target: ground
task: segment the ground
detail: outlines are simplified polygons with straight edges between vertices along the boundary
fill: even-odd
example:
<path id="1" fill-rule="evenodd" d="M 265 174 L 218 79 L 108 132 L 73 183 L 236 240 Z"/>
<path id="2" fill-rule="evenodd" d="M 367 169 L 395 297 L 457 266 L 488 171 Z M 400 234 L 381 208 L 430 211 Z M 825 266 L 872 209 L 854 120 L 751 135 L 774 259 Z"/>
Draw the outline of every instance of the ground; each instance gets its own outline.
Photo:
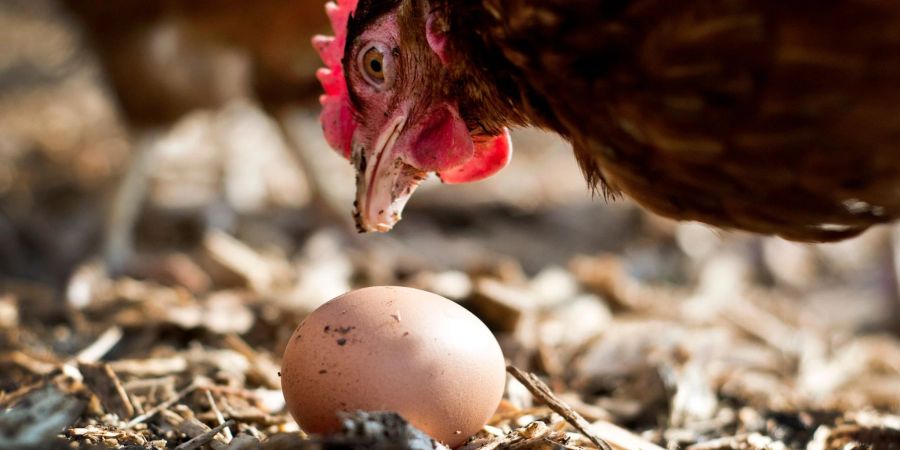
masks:
<path id="1" fill-rule="evenodd" d="M 610 204 L 589 195 L 565 143 L 535 130 L 517 130 L 515 162 L 496 179 L 470 186 L 443 186 L 433 180 L 414 197 L 399 227 L 389 235 L 356 235 L 350 222 L 353 182 L 352 168 L 324 144 L 316 119 L 314 64 L 307 54 L 286 53 L 305 63 L 277 65 L 280 46 L 250 45 L 223 7 L 215 20 L 173 7 L 128 29 L 140 30 L 128 54 L 141 66 L 165 74 L 117 81 L 92 29 L 52 0 L 3 0 L 0 7 L 0 131 L 0 449 L 95 448 L 329 449 L 432 448 L 438 447 L 395 416 L 358 414 L 347 418 L 347 432 L 337 437 L 306 436 L 285 411 L 279 383 L 280 354 L 297 324 L 318 305 L 350 289 L 374 285 L 406 285 L 439 293 L 469 308 L 495 332 L 511 368 L 505 396 L 495 416 L 464 449 L 684 448 L 689 449 L 900 449 L 899 231 L 883 226 L 842 244 L 810 246 L 658 219 L 625 201 Z M 127 108 L 129 91 L 153 92 L 154 104 L 178 104 L 152 120 Z M 290 101 L 276 103 L 260 78 L 304 85 Z M 194 101 L 174 102 L 204 85 L 224 86 Z M 304 27 L 272 27 L 304 33 L 323 24 L 303 18 Z M 291 76 L 258 76 L 286 69 Z"/>

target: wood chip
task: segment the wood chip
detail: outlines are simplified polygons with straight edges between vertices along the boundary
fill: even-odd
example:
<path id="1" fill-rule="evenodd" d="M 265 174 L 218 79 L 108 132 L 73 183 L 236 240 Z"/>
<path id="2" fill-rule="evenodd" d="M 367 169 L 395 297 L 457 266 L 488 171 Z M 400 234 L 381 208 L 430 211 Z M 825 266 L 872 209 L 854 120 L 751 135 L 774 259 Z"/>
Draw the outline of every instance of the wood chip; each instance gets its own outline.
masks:
<path id="1" fill-rule="evenodd" d="M 9 294 L 0 294 L 0 330 L 5 329 L 12 329 L 19 325 L 19 306 L 16 296 Z"/>
<path id="2" fill-rule="evenodd" d="M 110 362 L 110 365 L 115 372 L 121 374 L 126 374 L 141 377 L 146 377 L 163 376 L 183 372 L 188 369 L 188 362 L 185 357 L 179 355 L 166 358 L 128 359 L 124 359 Z"/>
<path id="3" fill-rule="evenodd" d="M 239 434 L 233 438 L 226 449 L 227 450 L 261 450 L 261 444 L 259 439 L 248 434 Z"/>
<path id="4" fill-rule="evenodd" d="M 246 357 L 250 363 L 252 372 L 271 389 L 280 389 L 282 384 L 278 375 L 280 368 L 269 359 L 261 355 L 242 339 L 238 335 L 230 334 L 225 337 L 225 342 L 228 347 Z"/>
<path id="5" fill-rule="evenodd" d="M 477 310 L 480 317 L 496 329 L 505 332 L 513 332 L 519 327 L 526 315 L 533 314 L 536 302 L 528 291 L 511 287 L 492 279 L 482 279 L 477 281 L 473 297 L 471 301 L 473 309 Z"/>
<path id="6" fill-rule="evenodd" d="M 757 433 L 752 433 L 716 439 L 690 446 L 685 450 L 786 450 L 789 448 L 783 443 L 761 435 Z"/>
<path id="7" fill-rule="evenodd" d="M 647 450 L 666 450 L 661 447 L 646 440 L 626 429 L 607 421 L 596 421 L 591 424 L 591 428 L 597 435 L 602 437 L 614 450 L 630 450 L 634 449 Z"/>
<path id="8" fill-rule="evenodd" d="M 893 449 L 900 448 L 900 429 L 896 428 L 880 426 L 870 427 L 857 424 L 847 424 L 823 431 L 822 436 L 816 436 L 821 443 L 824 450 L 836 450 L 849 448 L 872 449 Z"/>
<path id="9" fill-rule="evenodd" d="M 98 361 L 112 349 L 123 337 L 123 332 L 121 328 L 117 326 L 113 326 L 107 330 L 101 335 L 89 346 L 81 351 L 74 359 L 74 361 L 90 363 Z"/>
<path id="10" fill-rule="evenodd" d="M 208 257 L 222 269 L 240 280 L 256 292 L 267 292 L 273 284 L 273 275 L 269 269 L 265 259 L 249 246 L 233 237 L 221 231 L 211 231 L 206 236 L 203 243 Z"/>

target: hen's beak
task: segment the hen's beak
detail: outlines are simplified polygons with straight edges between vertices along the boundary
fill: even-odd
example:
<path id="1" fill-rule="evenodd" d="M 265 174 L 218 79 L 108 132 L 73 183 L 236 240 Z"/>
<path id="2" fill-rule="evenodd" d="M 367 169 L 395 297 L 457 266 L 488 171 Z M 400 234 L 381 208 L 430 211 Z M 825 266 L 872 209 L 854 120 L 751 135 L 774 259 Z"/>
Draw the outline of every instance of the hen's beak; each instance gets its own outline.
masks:
<path id="1" fill-rule="evenodd" d="M 358 230 L 362 232 L 387 232 L 400 220 L 403 209 L 414 191 L 430 172 L 436 172 L 445 183 L 467 183 L 487 178 L 503 168 L 509 160 L 512 151 L 507 130 L 493 136 L 480 136 L 473 138 L 466 124 L 460 116 L 455 105 L 439 104 L 420 114 L 417 120 L 410 121 L 408 113 L 401 113 L 387 123 L 374 141 L 353 142 L 352 160 L 357 170 L 357 190 L 354 215 Z"/>
<path id="2" fill-rule="evenodd" d="M 427 173 L 403 162 L 399 155 L 394 151 L 397 141 L 403 131 L 407 121 L 405 116 L 399 116 L 389 123 L 378 137 L 371 152 L 366 152 L 364 146 L 354 142 L 352 160 L 357 169 L 357 191 L 354 206 L 354 218 L 359 232 L 388 232 L 400 220 L 403 209 L 416 188 L 426 178 Z"/>

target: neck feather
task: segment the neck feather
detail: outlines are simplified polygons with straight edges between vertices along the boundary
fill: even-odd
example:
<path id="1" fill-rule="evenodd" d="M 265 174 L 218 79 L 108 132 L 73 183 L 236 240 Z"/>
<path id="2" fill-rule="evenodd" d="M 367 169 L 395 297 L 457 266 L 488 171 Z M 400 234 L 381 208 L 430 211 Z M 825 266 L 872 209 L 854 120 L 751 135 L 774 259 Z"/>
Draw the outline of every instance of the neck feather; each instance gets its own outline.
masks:
<path id="1" fill-rule="evenodd" d="M 503 51 L 502 22 L 490 14 L 483 0 L 418 0 L 427 2 L 425 10 L 436 13 L 449 38 L 450 76 L 458 93 L 461 113 L 467 121 L 476 122 L 487 134 L 498 134 L 504 127 L 545 124 L 534 111 L 529 100 L 531 90 L 521 72 L 508 60 Z"/>

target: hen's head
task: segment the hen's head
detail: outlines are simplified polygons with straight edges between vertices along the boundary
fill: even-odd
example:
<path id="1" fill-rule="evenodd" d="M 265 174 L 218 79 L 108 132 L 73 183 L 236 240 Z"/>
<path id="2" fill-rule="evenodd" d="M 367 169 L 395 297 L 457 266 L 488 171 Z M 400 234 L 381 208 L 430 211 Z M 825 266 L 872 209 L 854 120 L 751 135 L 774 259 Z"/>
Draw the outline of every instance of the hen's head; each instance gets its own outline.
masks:
<path id="1" fill-rule="evenodd" d="M 512 150 L 506 128 L 490 134 L 460 109 L 459 88 L 450 68 L 452 60 L 441 18 L 434 12 L 429 12 L 416 0 L 358 0 L 339 0 L 325 6 L 335 31 L 335 37 L 316 36 L 314 42 L 327 66 L 317 73 L 327 93 L 322 98 L 323 110 L 321 119 L 326 138 L 331 146 L 352 161 L 357 170 L 357 191 L 354 215 L 360 231 L 388 231 L 399 221 L 403 208 L 417 186 L 432 171 L 447 183 L 461 183 L 481 180 L 497 172 L 508 163 Z"/>

